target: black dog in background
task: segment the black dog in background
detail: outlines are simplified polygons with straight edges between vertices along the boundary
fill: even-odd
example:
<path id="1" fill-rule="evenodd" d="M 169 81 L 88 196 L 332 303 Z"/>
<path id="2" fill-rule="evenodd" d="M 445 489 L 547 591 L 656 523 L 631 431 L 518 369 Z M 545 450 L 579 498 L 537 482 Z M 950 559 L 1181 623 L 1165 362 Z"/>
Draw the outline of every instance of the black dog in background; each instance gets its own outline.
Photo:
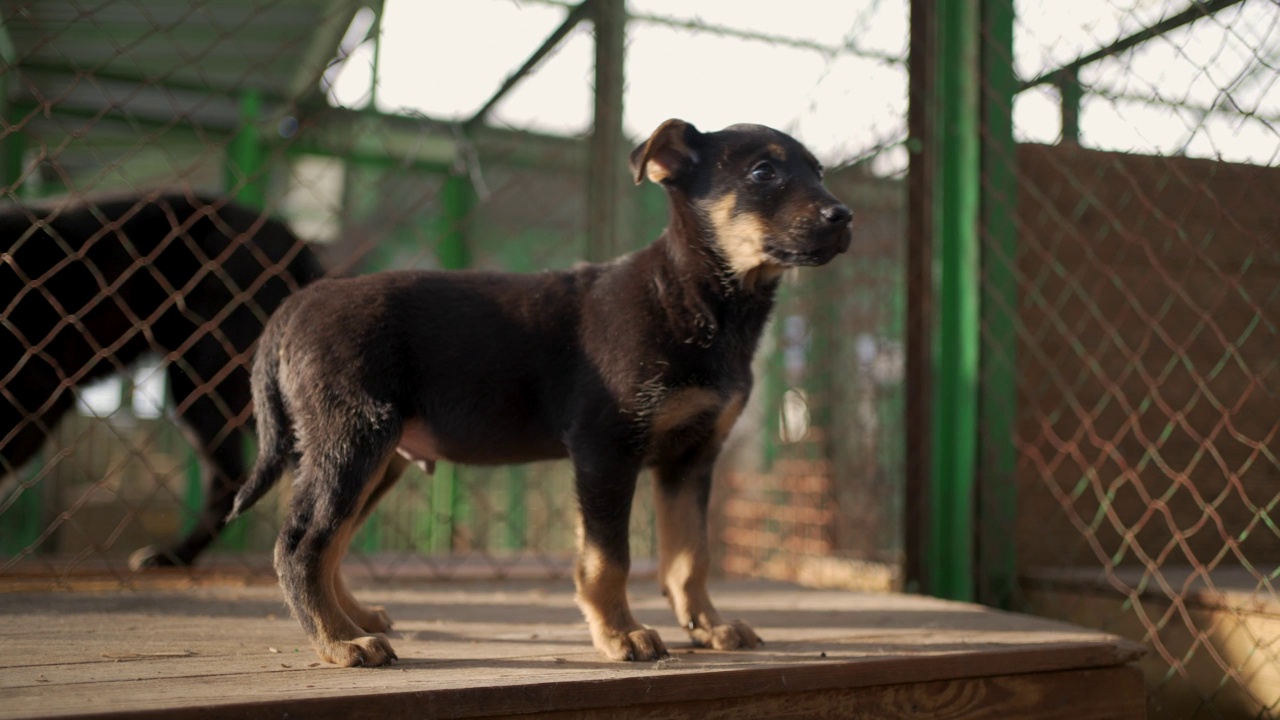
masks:
<path id="1" fill-rule="evenodd" d="M 250 413 L 249 354 L 270 315 L 291 292 L 324 274 L 316 256 L 283 223 L 224 200 L 172 193 L 91 198 L 58 205 L 8 206 L 0 214 L 0 479 L 30 460 L 65 413 L 74 406 L 74 389 L 124 368 L 149 351 L 161 354 L 176 414 L 203 458 L 204 509 L 190 534 L 167 548 L 142 548 L 129 559 L 132 567 L 188 565 L 222 530 L 235 493 L 245 480 L 244 445 Z"/>

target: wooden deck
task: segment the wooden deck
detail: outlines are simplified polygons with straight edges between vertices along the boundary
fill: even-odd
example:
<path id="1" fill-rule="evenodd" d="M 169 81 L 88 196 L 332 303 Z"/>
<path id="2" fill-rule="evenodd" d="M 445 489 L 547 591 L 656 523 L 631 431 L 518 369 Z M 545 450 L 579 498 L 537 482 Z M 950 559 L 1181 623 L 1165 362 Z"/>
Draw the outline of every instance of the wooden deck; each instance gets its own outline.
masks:
<path id="1" fill-rule="evenodd" d="M 751 621 L 768 644 L 758 651 L 727 653 L 691 648 L 650 581 L 632 583 L 638 619 L 659 629 L 674 654 L 669 662 L 630 664 L 605 661 L 594 653 L 567 581 L 485 581 L 365 583 L 357 595 L 386 605 L 397 625 L 392 638 L 401 661 L 386 669 L 341 669 L 319 663 L 273 585 L 200 582 L 188 590 L 165 585 L 113 591 L 0 592 L 0 718 L 56 717 L 417 718 L 527 717 L 702 718 L 794 717 L 1037 718 L 1143 718 L 1144 696 L 1140 673 L 1133 664 L 1141 649 L 1126 640 L 1064 624 L 915 596 L 819 591 L 766 582 L 724 582 L 712 589 L 723 612 Z"/>

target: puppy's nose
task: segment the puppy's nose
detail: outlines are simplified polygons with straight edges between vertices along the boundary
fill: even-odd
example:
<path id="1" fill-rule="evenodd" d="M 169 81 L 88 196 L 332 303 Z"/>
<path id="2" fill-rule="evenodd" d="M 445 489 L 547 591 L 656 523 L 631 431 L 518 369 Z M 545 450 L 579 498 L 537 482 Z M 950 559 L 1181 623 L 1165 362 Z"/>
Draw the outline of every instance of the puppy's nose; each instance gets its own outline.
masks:
<path id="1" fill-rule="evenodd" d="M 847 223 L 851 220 L 852 214 L 849 208 L 842 204 L 837 204 L 822 208 L 820 212 L 823 218 L 828 222 L 832 224 L 843 224 Z"/>

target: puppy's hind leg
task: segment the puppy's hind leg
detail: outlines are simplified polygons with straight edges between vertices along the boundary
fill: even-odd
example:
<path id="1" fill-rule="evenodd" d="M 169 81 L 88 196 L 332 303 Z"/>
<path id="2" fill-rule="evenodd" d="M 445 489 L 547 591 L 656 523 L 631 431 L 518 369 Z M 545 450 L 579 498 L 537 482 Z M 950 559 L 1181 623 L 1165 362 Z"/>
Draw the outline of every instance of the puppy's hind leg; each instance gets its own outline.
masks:
<path id="1" fill-rule="evenodd" d="M 393 623 L 382 606 L 361 604 L 352 594 L 346 585 L 339 563 L 335 565 L 333 583 L 338 603 L 354 623 L 369 633 L 384 633 L 391 629 Z M 398 454 L 392 454 L 380 479 L 374 479 L 377 484 L 365 501 L 353 528 L 353 533 L 362 526 L 385 493 L 393 487 L 408 465 L 408 461 Z"/>
<path id="2" fill-rule="evenodd" d="M 346 434 L 351 440 L 305 448 L 299 468 L 293 505 L 276 546 L 275 563 L 286 600 L 323 660 L 342 666 L 378 666 L 397 657 L 384 635 L 368 633 L 348 615 L 339 599 L 338 567 L 368 501 L 379 488 L 392 452 L 398 428 Z"/>

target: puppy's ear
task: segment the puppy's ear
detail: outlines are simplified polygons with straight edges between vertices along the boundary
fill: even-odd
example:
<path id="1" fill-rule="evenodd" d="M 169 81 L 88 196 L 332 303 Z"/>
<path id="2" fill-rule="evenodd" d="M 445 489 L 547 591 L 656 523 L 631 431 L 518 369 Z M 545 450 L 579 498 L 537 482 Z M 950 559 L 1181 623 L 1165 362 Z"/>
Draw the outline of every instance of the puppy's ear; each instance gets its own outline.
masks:
<path id="1" fill-rule="evenodd" d="M 629 165 L 636 184 L 641 184 L 646 177 L 654 183 L 667 183 L 674 182 L 694 168 L 699 160 L 697 149 L 701 134 L 693 125 L 677 119 L 670 119 L 658 127 L 648 140 L 633 150 L 629 158 Z"/>

